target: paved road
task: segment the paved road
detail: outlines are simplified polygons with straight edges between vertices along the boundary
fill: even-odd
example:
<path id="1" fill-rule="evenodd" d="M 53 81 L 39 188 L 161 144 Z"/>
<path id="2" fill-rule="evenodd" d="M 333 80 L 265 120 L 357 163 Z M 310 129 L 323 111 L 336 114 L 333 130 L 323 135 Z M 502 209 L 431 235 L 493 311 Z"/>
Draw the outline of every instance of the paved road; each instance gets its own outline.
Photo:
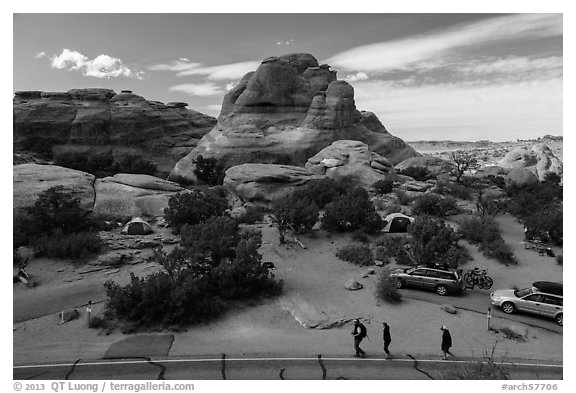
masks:
<path id="1" fill-rule="evenodd" d="M 433 292 L 415 289 L 402 289 L 401 292 L 405 298 L 418 300 L 436 304 L 449 304 L 457 308 L 480 313 L 486 314 L 489 306 L 492 308 L 492 316 L 495 318 L 501 318 L 539 328 L 562 334 L 563 332 L 563 327 L 558 325 L 553 320 L 525 313 L 506 314 L 499 308 L 490 306 L 489 291 L 475 290 L 465 290 L 461 295 L 440 296 Z"/>
<path id="2" fill-rule="evenodd" d="M 65 309 L 76 308 L 85 305 L 90 300 L 94 303 L 106 300 L 105 289 L 102 283 L 98 282 L 82 282 L 58 288 L 49 288 L 37 287 L 13 297 L 13 322 L 17 323 L 51 314 L 56 314 Z"/>
<path id="3" fill-rule="evenodd" d="M 312 380 L 328 379 L 389 380 L 446 379 L 448 372 L 457 372 L 471 365 L 475 360 L 462 358 L 454 360 L 422 359 L 405 358 L 389 360 L 378 358 L 359 359 L 355 358 L 319 357 L 305 358 L 233 358 L 219 357 L 211 359 L 179 359 L 127 360 L 83 362 L 54 365 L 24 366 L 14 366 L 12 377 L 16 380 L 34 379 L 71 380 L 155 380 L 159 379 L 176 380 L 271 380 L 275 379 Z M 562 379 L 563 373 L 562 366 L 554 364 L 535 364 L 519 362 L 514 365 L 508 365 L 507 370 L 511 379 L 542 379 L 553 380 Z"/>

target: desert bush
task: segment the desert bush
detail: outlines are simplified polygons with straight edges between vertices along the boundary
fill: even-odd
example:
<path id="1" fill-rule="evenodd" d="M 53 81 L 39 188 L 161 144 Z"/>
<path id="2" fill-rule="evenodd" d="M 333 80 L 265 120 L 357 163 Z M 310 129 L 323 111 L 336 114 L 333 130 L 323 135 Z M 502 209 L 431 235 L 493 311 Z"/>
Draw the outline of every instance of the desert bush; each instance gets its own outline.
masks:
<path id="1" fill-rule="evenodd" d="M 514 255 L 510 247 L 504 241 L 502 237 L 500 228 L 497 222 L 491 216 L 471 216 L 460 219 L 458 233 L 465 239 L 478 246 L 480 250 L 486 256 L 504 263 L 516 263 Z"/>
<path id="2" fill-rule="evenodd" d="M 547 182 L 551 183 L 557 186 L 559 186 L 562 180 L 561 176 L 558 174 L 554 172 L 547 172 L 544 177 L 544 181 Z"/>
<path id="3" fill-rule="evenodd" d="M 13 249 L 29 244 L 30 239 L 36 236 L 40 232 L 37 226 L 34 222 L 34 217 L 24 209 L 13 209 Z"/>
<path id="4" fill-rule="evenodd" d="M 392 192 L 393 186 L 393 181 L 388 179 L 384 180 L 384 179 L 376 181 L 373 185 L 374 190 L 375 189 L 376 194 L 381 195 L 386 194 Z"/>
<path id="5" fill-rule="evenodd" d="M 391 255 L 388 254 L 388 250 L 384 247 L 380 246 L 375 246 L 374 249 L 374 254 L 375 260 L 379 260 L 385 264 L 389 264 Z"/>
<path id="6" fill-rule="evenodd" d="M 292 194 L 294 198 L 299 199 L 309 198 L 314 201 L 319 208 L 323 208 L 336 197 L 346 193 L 349 185 L 347 181 L 336 181 L 330 178 L 323 178 L 325 179 L 311 180 L 305 186 L 298 189 Z"/>
<path id="7" fill-rule="evenodd" d="M 398 200 L 399 203 L 404 206 L 409 205 L 414 199 L 414 198 L 404 191 L 399 189 L 394 189 L 393 191 Z"/>
<path id="8" fill-rule="evenodd" d="M 387 215 L 395 213 L 399 213 L 402 212 L 402 206 L 397 203 L 393 203 L 389 205 L 388 205 L 387 209 L 386 207 L 385 214 Z"/>
<path id="9" fill-rule="evenodd" d="M 206 220 L 211 217 L 223 215 L 228 207 L 227 199 L 217 190 L 209 189 L 196 189 L 189 192 L 181 192 L 174 195 L 168 200 L 168 208 L 164 208 L 165 219 L 169 224 L 175 234 L 179 234 L 181 229 L 185 224 L 194 225 Z"/>
<path id="10" fill-rule="evenodd" d="M 477 169 L 481 166 L 478 162 L 477 155 L 475 152 L 467 151 L 455 151 L 450 153 L 451 167 L 450 174 L 456 177 L 456 183 L 460 183 L 464 174 L 469 171 Z"/>
<path id="11" fill-rule="evenodd" d="M 267 268 L 263 266 L 258 249 L 261 244 L 261 240 L 254 237 L 248 237 L 239 241 L 235 251 L 235 260 L 221 262 L 210 274 L 211 280 L 218 295 L 224 299 L 242 299 L 255 296 L 264 295 L 276 295 L 280 293 L 282 288 L 282 281 L 276 281 L 273 274 Z"/>
<path id="12" fill-rule="evenodd" d="M 271 211 L 271 217 L 279 232 L 280 243 L 283 244 L 285 232 L 289 229 L 291 229 L 298 233 L 309 232 L 318 220 L 319 211 L 318 207 L 314 201 L 305 196 L 292 194 L 274 202 Z"/>
<path id="13" fill-rule="evenodd" d="M 96 233 L 90 232 L 67 233 L 60 231 L 56 231 L 52 233 L 44 235 L 32 241 L 37 255 L 43 255 L 52 258 L 58 258 L 63 259 L 67 258 L 74 259 L 82 259 L 97 253 L 103 248 L 104 244 Z"/>
<path id="14" fill-rule="evenodd" d="M 451 227 L 446 225 L 443 220 L 429 216 L 418 216 L 410 227 L 409 232 L 412 236 L 410 245 L 415 259 L 419 264 L 425 265 L 444 264 L 446 255 L 455 252 L 454 247 L 457 247 L 458 237 Z"/>
<path id="15" fill-rule="evenodd" d="M 389 259 L 391 257 L 395 258 L 396 263 L 406 265 L 411 265 L 412 261 L 408 252 L 408 247 L 410 247 L 410 241 L 409 237 L 403 235 L 399 236 L 395 236 L 389 234 L 376 240 L 374 244 L 375 253 L 378 260 L 385 261 L 383 258 Z"/>
<path id="16" fill-rule="evenodd" d="M 361 230 L 357 230 L 353 232 L 351 238 L 353 239 L 352 240 L 363 243 L 369 243 L 370 241 L 370 239 L 368 235 Z"/>
<path id="17" fill-rule="evenodd" d="M 365 245 L 360 245 L 352 244 L 342 248 L 337 251 L 336 256 L 340 259 L 357 265 L 366 266 L 370 266 L 374 264 L 374 257 L 371 250 L 369 246 Z"/>
<path id="18" fill-rule="evenodd" d="M 246 211 L 242 216 L 237 219 L 238 223 L 250 224 L 254 224 L 263 221 L 264 217 L 269 210 L 267 208 L 260 206 L 255 206 L 249 205 L 245 207 Z"/>
<path id="19" fill-rule="evenodd" d="M 563 208 L 560 206 L 557 207 L 553 206 L 552 207 L 544 208 L 529 215 L 525 220 L 525 224 L 528 231 L 528 236 L 539 238 L 545 241 L 550 241 L 556 245 L 563 245 Z"/>
<path id="20" fill-rule="evenodd" d="M 338 197 L 326 207 L 325 213 L 322 219 L 322 227 L 331 232 L 344 232 L 362 229 L 368 233 L 374 233 L 379 231 L 382 227 L 382 221 L 371 202 L 368 193 L 362 187 L 355 187 L 345 194 Z"/>
<path id="21" fill-rule="evenodd" d="M 412 209 L 413 214 L 420 215 L 430 215 L 440 217 L 444 217 L 450 214 L 453 214 L 458 212 L 455 199 L 451 197 L 446 197 L 444 198 L 432 193 L 428 193 L 417 197 L 414 201 L 414 205 Z"/>
<path id="22" fill-rule="evenodd" d="M 222 185 L 225 175 L 225 167 L 222 161 L 216 158 L 212 157 L 205 158 L 201 155 L 198 155 L 193 161 L 195 165 L 194 173 L 198 180 L 205 184 L 212 185 Z"/>
<path id="23" fill-rule="evenodd" d="M 376 294 L 377 298 L 389 303 L 396 303 L 402 300 L 402 296 L 397 287 L 397 279 L 391 276 L 391 269 L 387 267 L 381 271 L 379 275 L 376 288 Z"/>
<path id="24" fill-rule="evenodd" d="M 400 174 L 411 177 L 415 180 L 418 181 L 425 181 L 431 178 L 432 177 L 428 172 L 427 167 L 416 166 L 414 167 L 409 167 L 403 170 L 399 171 L 399 175 Z"/>
<path id="25" fill-rule="evenodd" d="M 87 229 L 89 222 L 86 211 L 80 207 L 80 200 L 74 197 L 71 192 L 66 191 L 63 186 L 57 186 L 49 189 L 39 195 L 35 203 L 28 211 L 33 220 L 38 232 L 51 232 L 57 230 L 67 233 L 77 232 Z"/>

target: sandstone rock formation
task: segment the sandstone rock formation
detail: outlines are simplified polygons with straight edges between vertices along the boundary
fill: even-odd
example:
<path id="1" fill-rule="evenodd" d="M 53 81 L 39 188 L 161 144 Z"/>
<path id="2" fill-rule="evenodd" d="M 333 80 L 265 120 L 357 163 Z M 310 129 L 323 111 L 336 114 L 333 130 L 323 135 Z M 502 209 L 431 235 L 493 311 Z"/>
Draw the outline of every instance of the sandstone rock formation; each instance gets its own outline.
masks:
<path id="1" fill-rule="evenodd" d="M 97 179 L 92 175 L 84 172 L 52 165 L 23 164 L 13 166 L 13 200 L 14 208 L 22 208 L 33 205 L 41 193 L 52 187 L 63 186 L 65 190 L 71 191 L 72 195 L 80 199 L 81 205 L 87 212 L 92 211 L 98 214 L 109 214 L 122 217 L 140 216 L 144 215 L 153 217 L 165 215 L 163 211 L 168 205 L 168 200 L 173 194 L 186 190 L 175 183 L 147 175 L 119 174 L 101 179 Z"/>
<path id="2" fill-rule="evenodd" d="M 244 164 L 228 168 L 224 181 L 224 186 L 230 190 L 244 202 L 250 202 L 265 205 L 286 195 L 309 182 L 310 180 L 323 178 L 325 176 L 319 176 L 304 168 L 295 166 L 268 164 Z"/>
<path id="3" fill-rule="evenodd" d="M 537 176 L 528 168 L 515 168 L 508 172 L 505 178 L 507 184 L 512 184 L 518 186 L 523 186 L 538 182 L 539 180 Z"/>
<path id="4" fill-rule="evenodd" d="M 561 160 L 557 158 L 546 144 L 536 144 L 530 149 L 526 147 L 518 147 L 510 151 L 503 159 L 498 162 L 498 165 L 504 168 L 526 168 L 533 172 L 540 180 L 543 180 L 546 174 L 550 172 L 556 173 L 562 176 L 563 170 L 563 164 Z"/>
<path id="5" fill-rule="evenodd" d="M 186 103 L 172 103 L 164 104 L 154 101 L 149 101 L 129 91 L 123 91 L 117 95 L 113 90 L 92 88 L 90 89 L 74 89 L 64 92 L 21 91 L 15 93 L 13 104 L 14 128 L 14 151 L 33 151 L 49 157 L 54 156 L 56 162 L 65 161 L 68 155 L 86 156 L 99 155 L 101 159 L 116 161 L 127 155 L 143 158 L 157 163 L 158 174 L 166 175 L 177 161 L 191 151 L 202 137 L 217 122 L 214 118 L 186 108 Z"/>
<path id="6" fill-rule="evenodd" d="M 23 164 L 13 166 L 13 208 L 22 208 L 32 206 L 36 202 L 38 195 L 52 187 L 59 186 L 63 186 L 65 190 L 71 192 L 72 195 L 80 200 L 81 206 L 88 211 L 92 210 L 95 196 L 93 187 L 95 179 L 93 175 L 83 172 L 58 166 L 49 165 L 27 164 Z"/>
<path id="7" fill-rule="evenodd" d="M 333 143 L 312 157 L 308 159 L 305 168 L 318 175 L 323 175 L 336 180 L 348 177 L 352 177 L 365 187 L 369 187 L 379 180 L 385 179 L 388 174 L 393 172 L 394 170 L 391 164 L 388 160 L 376 153 L 370 151 L 369 146 L 362 142 L 353 140 L 340 140 Z"/>
<path id="8" fill-rule="evenodd" d="M 178 192 L 185 191 L 178 184 L 151 176 L 145 175 L 118 174 L 114 176 L 96 180 L 94 187 L 96 196 L 94 203 L 94 212 L 98 214 L 110 214 L 118 216 L 150 216 L 154 217 L 163 215 L 164 208 L 168 207 L 168 201 L 171 196 Z"/>
<path id="9" fill-rule="evenodd" d="M 419 154 L 400 139 L 391 135 L 372 113 L 357 111 L 355 104 L 353 87 L 346 82 L 336 79 L 336 73 L 327 65 L 320 65 L 311 54 L 292 54 L 265 59 L 256 70 L 245 75 L 236 87 L 230 90 L 223 99 L 222 109 L 216 126 L 204 136 L 193 151 L 177 163 L 170 175 L 172 181 L 195 182 L 193 159 L 199 155 L 221 158 L 227 167 L 248 163 L 263 163 L 304 165 L 307 159 L 335 141 L 344 139 L 363 141 L 376 153 L 380 154 L 394 164 Z"/>
<path id="10" fill-rule="evenodd" d="M 451 167 L 450 162 L 441 158 L 428 156 L 422 156 L 418 157 L 412 157 L 405 160 L 397 164 L 394 168 L 398 171 L 403 171 L 409 168 L 418 167 L 422 167 L 426 169 L 430 175 L 436 176 L 449 173 Z"/>

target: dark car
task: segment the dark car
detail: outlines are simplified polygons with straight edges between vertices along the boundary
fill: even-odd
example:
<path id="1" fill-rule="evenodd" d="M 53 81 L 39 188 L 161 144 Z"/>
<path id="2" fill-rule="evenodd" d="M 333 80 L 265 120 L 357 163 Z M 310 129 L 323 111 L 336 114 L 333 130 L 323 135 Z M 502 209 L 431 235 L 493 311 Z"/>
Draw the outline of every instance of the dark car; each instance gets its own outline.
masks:
<path id="1" fill-rule="evenodd" d="M 410 287 L 434 290 L 439 296 L 444 296 L 450 293 L 460 293 L 464 288 L 464 286 L 461 275 L 457 270 L 440 268 L 424 267 L 413 267 L 411 268 L 399 269 L 393 272 L 391 276 L 397 279 L 398 288 Z"/>
<path id="2" fill-rule="evenodd" d="M 500 307 L 505 313 L 510 314 L 519 311 L 533 314 L 554 319 L 559 325 L 563 325 L 563 285 L 558 283 L 540 281 L 535 283 L 529 288 L 517 290 L 512 289 L 498 290 L 493 292 L 490 297 L 492 305 Z"/>

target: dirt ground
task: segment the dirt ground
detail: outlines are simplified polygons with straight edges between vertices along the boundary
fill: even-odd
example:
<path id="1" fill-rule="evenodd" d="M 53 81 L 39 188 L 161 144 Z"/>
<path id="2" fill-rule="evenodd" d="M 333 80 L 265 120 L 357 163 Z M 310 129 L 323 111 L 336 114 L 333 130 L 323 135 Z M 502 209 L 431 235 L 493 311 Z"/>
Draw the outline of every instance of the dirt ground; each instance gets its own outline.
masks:
<path id="1" fill-rule="evenodd" d="M 169 356 L 208 356 L 223 353 L 237 355 L 271 355 L 278 356 L 323 354 L 352 355 L 351 325 L 347 321 L 357 317 L 365 320 L 369 338 L 362 345 L 369 355 L 382 355 L 381 321 L 387 321 L 391 325 L 392 339 L 391 352 L 397 355 L 440 356 L 441 325 L 448 325 L 454 341 L 453 351 L 458 357 L 482 356 L 495 345 L 497 357 L 561 361 L 563 353 L 563 335 L 530 326 L 526 342 L 513 341 L 486 329 L 486 318 L 484 314 L 460 310 L 455 316 L 442 311 L 439 305 L 419 300 L 405 299 L 398 305 L 379 303 L 374 294 L 376 275 L 363 276 L 368 268 L 354 266 L 335 257 L 336 250 L 350 242 L 349 235 L 333 235 L 329 237 L 323 232 L 299 238 L 307 248 L 292 244 L 287 247 L 278 245 L 277 230 L 268 224 L 260 224 L 263 234 L 262 259 L 275 263 L 275 275 L 284 281 L 284 293 L 279 298 L 260 301 L 229 312 L 213 323 L 191 327 L 184 332 L 175 333 Z M 110 345 L 127 337 L 118 332 L 107 335 L 94 329 L 87 329 L 87 314 L 81 309 L 80 319 L 62 325 L 56 313 L 13 325 L 14 364 L 102 358 Z M 468 246 L 474 258 L 465 268 L 476 266 L 487 268 L 495 283 L 494 289 L 528 285 L 537 280 L 562 281 L 562 269 L 553 258 L 539 256 L 536 252 L 524 249 L 522 226 L 509 215 L 498 217 L 506 242 L 512 246 L 519 261 L 519 265 L 507 266 L 483 257 L 473 246 Z M 72 274 L 65 262 L 44 261 L 36 261 L 30 266 L 42 284 L 32 291 L 70 285 L 62 278 Z M 148 264 L 126 266 L 113 275 L 100 272 L 86 274 L 81 283 L 103 282 L 107 278 L 126 280 L 130 271 L 143 275 L 150 269 Z M 347 291 L 344 285 L 352 277 L 364 285 L 363 290 Z M 510 321 L 493 317 L 493 324 L 500 326 L 510 325 Z M 15 301 L 29 290 L 19 287 L 14 290 Z M 103 304 L 95 304 L 92 316 L 102 313 Z"/>

